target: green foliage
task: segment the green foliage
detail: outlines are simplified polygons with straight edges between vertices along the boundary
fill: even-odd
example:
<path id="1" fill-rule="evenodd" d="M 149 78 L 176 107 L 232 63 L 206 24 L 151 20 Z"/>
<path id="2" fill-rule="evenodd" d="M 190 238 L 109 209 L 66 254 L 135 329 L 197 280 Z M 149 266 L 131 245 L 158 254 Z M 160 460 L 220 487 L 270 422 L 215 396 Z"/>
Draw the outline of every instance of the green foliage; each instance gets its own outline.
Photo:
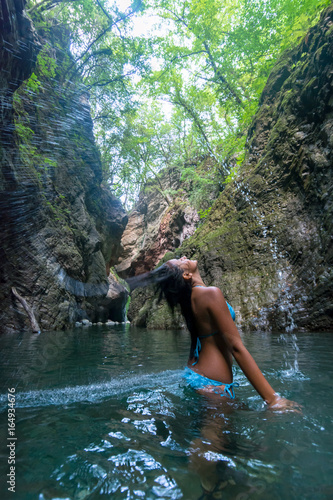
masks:
<path id="1" fill-rule="evenodd" d="M 200 220 L 201 219 L 203 219 L 207 217 L 211 211 L 212 207 L 207 208 L 209 209 L 204 210 L 200 209 L 198 213 L 199 213 Z"/>
<path id="2" fill-rule="evenodd" d="M 213 186 L 222 186 L 236 176 L 237 168 L 244 158 L 245 144 L 248 127 L 257 108 L 259 98 L 273 65 L 282 52 L 296 44 L 316 18 L 320 9 L 330 2 L 323 0 L 314 1 L 304 0 L 236 0 L 232 1 L 218 0 L 151 0 L 148 5 L 161 17 L 161 34 L 152 39 L 153 54 L 161 60 L 160 69 L 154 71 L 142 84 L 148 94 L 156 99 L 165 99 L 173 105 L 173 125 L 180 134 L 185 130 L 180 158 L 184 159 L 184 178 L 192 182 L 194 187 L 196 204 L 206 203 Z M 199 166 L 187 167 L 187 160 L 201 156 L 210 157 L 215 165 L 208 173 Z"/>
<path id="3" fill-rule="evenodd" d="M 62 57 L 68 66 L 61 80 L 65 93 L 73 81 L 81 80 L 89 91 L 96 139 L 101 151 L 104 180 L 129 209 L 135 201 L 137 194 L 147 180 L 156 176 L 158 190 L 158 172 L 164 167 L 182 166 L 184 182 L 188 184 L 192 202 L 205 213 L 218 193 L 236 176 L 239 165 L 243 161 L 247 131 L 258 105 L 259 98 L 273 65 L 285 50 L 296 45 L 330 0 L 157 0 L 135 1 L 124 10 L 121 1 L 95 0 L 30 0 L 28 12 L 35 17 L 40 27 L 50 34 L 61 27 L 69 34 L 69 44 L 73 59 L 63 50 Z M 57 75 L 57 58 L 46 45 L 38 57 L 39 74 L 51 79 Z M 134 35 L 133 27 L 145 22 L 150 14 L 159 20 L 159 28 L 144 36 Z M 17 133 L 22 144 L 27 144 L 29 131 L 24 120 L 17 120 Z M 41 92 L 41 85 L 36 72 L 27 83 L 27 88 L 36 93 Z M 169 199 L 173 194 L 163 193 Z"/>
<path id="4" fill-rule="evenodd" d="M 228 184 L 230 183 L 236 178 L 239 166 L 240 165 L 237 165 L 231 169 L 229 174 L 226 178 L 225 177 L 224 184 Z"/>
<path id="5" fill-rule="evenodd" d="M 62 222 L 69 230 L 71 232 L 70 228 L 66 225 L 71 215 L 71 211 L 66 204 L 66 200 L 65 196 L 59 194 L 52 202 L 44 196 L 44 202 L 48 208 L 52 213 L 54 220 Z"/>
<path id="6" fill-rule="evenodd" d="M 56 59 L 50 54 L 51 46 L 47 42 L 42 48 L 38 54 L 37 59 L 36 68 L 37 66 L 38 77 L 34 71 L 24 85 L 26 93 L 39 94 L 41 87 L 41 79 L 45 80 L 53 78 L 56 76 L 57 64 Z"/>
<path id="7" fill-rule="evenodd" d="M 38 149 L 34 141 L 34 131 L 26 124 L 30 121 L 26 111 L 22 111 L 20 94 L 17 91 L 14 95 L 14 110 L 16 111 L 15 115 L 15 131 L 16 143 L 19 151 L 22 164 L 27 166 L 31 169 L 34 169 L 36 175 L 40 180 L 41 176 L 41 171 L 40 167 L 55 166 L 53 160 L 44 156 L 43 154 L 39 153 Z"/>
<path id="8" fill-rule="evenodd" d="M 26 82 L 26 86 L 27 90 L 35 94 L 39 94 L 40 84 L 41 86 L 40 82 L 35 73 L 32 73 L 32 74 L 28 80 Z"/>
<path id="9" fill-rule="evenodd" d="M 137 193 L 150 178 L 156 178 L 159 189 L 163 191 L 157 175 L 158 171 L 165 166 L 170 166 L 176 153 L 174 132 L 170 123 L 165 122 L 162 114 L 156 105 L 150 102 L 150 105 L 142 105 L 138 111 L 132 110 L 126 113 L 119 119 L 117 132 L 111 134 L 100 128 L 96 135 L 102 154 L 105 180 L 118 196 L 124 195 L 123 201 L 126 206 L 130 206 L 135 200 Z"/>
<path id="10" fill-rule="evenodd" d="M 31 127 L 31 119 L 29 111 L 33 99 L 44 91 L 41 80 L 54 79 L 56 72 L 57 64 L 54 58 L 50 54 L 51 48 L 49 44 L 45 43 L 38 55 L 35 71 L 31 75 L 14 94 L 13 98 L 15 135 L 16 144 L 20 153 L 20 160 L 23 165 L 29 166 L 31 173 L 33 169 L 36 176 L 40 181 L 43 173 L 47 172 L 51 168 L 57 168 L 57 162 L 53 157 L 47 156 L 44 152 L 39 149 L 35 136 L 35 132 Z"/>
<path id="11" fill-rule="evenodd" d="M 44 81 L 47 78 L 55 78 L 58 66 L 55 57 L 50 54 L 51 47 L 47 42 L 42 48 L 37 57 L 37 65 L 40 77 L 43 77 Z"/>

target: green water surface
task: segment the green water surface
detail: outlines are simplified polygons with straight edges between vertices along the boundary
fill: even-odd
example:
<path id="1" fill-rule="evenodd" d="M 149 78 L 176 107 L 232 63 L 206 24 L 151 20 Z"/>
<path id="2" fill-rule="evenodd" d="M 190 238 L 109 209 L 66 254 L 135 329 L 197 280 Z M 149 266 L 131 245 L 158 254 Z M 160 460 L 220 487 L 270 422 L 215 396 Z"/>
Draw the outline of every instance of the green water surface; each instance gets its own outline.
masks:
<path id="1" fill-rule="evenodd" d="M 189 338 L 187 332 L 151 331 L 121 326 L 80 328 L 67 332 L 49 332 L 38 335 L 5 335 L 0 338 L 1 376 L 0 408 L 1 412 L 1 498 L 48 500 L 53 499 L 181 499 L 188 500 L 221 498 L 226 500 L 333 499 L 333 427 L 332 423 L 333 333 L 304 334 L 295 332 L 287 334 L 253 333 L 244 335 L 243 340 L 274 389 L 283 395 L 303 405 L 303 414 L 277 414 L 268 410 L 238 367 L 234 368 L 235 380 L 240 383 L 235 403 L 216 396 L 204 397 L 186 386 L 182 377 L 189 350 Z M 8 491 L 9 456 L 8 411 L 8 388 L 15 394 L 15 441 L 15 493 Z"/>

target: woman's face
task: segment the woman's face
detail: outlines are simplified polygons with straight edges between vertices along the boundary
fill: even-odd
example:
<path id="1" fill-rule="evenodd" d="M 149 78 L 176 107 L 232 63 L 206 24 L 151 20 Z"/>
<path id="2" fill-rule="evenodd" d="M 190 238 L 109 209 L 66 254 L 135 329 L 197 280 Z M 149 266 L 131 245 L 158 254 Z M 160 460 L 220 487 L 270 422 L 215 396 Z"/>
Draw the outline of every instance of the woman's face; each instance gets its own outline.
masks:
<path id="1" fill-rule="evenodd" d="M 197 264 L 198 264 L 196 260 L 190 260 L 185 257 L 187 256 L 184 256 L 179 259 L 172 259 L 168 261 L 170 263 L 180 268 L 186 272 L 188 273 L 192 273 L 193 274 L 197 269 Z"/>

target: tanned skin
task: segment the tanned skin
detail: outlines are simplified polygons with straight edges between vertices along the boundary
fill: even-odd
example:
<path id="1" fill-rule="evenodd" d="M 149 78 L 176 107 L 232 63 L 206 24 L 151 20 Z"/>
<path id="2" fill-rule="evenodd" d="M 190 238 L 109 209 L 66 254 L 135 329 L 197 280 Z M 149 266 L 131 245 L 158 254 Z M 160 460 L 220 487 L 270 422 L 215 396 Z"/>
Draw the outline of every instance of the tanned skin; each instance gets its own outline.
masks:
<path id="1" fill-rule="evenodd" d="M 221 290 L 216 287 L 206 287 L 199 273 L 197 261 L 184 257 L 180 259 L 173 259 L 167 262 L 184 270 L 183 279 L 190 282 L 192 288 L 191 303 L 197 329 L 200 336 L 208 335 L 214 332 L 218 333 L 201 340 L 201 350 L 198 362 L 195 366 L 191 366 L 195 359 L 189 359 L 188 364 L 189 368 L 200 374 L 217 381 L 221 381 L 221 385 L 231 383 L 233 379 L 232 372 L 232 355 L 248 379 L 255 389 L 270 408 L 280 411 L 299 411 L 300 405 L 279 396 L 269 384 L 251 355 L 244 346 L 237 328 L 232 318 Z"/>

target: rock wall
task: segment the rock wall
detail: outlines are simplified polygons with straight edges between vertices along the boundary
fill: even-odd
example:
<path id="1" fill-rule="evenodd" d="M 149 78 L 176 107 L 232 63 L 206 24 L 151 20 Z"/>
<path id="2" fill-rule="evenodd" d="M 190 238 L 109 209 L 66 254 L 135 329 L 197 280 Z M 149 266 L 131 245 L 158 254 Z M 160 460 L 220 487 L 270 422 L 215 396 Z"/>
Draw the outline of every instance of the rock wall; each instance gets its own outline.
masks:
<path id="1" fill-rule="evenodd" d="M 332 214 L 333 188 L 332 182 L 333 138 L 333 5 L 322 13 L 319 24 L 312 28 L 298 47 L 283 56 L 272 71 L 262 95 L 259 108 L 248 135 L 248 154 L 237 179 L 228 185 L 215 203 L 207 220 L 190 239 L 185 240 L 179 253 L 198 260 L 205 284 L 220 286 L 228 300 L 236 310 L 237 324 L 245 330 L 270 329 L 284 331 L 333 329 L 333 323 Z M 154 328 L 163 328 L 171 324 L 175 327 L 182 325 L 178 317 L 172 321 L 165 305 L 157 306 L 150 291 L 139 291 L 132 301 L 131 317 L 134 322 Z"/>
<path id="2" fill-rule="evenodd" d="M 189 204 L 188 199 L 189 192 L 184 187 L 184 183 L 181 179 L 181 171 L 178 167 L 166 170 L 160 174 L 158 180 L 153 179 L 148 182 L 141 193 L 137 204 L 129 215 L 129 220 L 121 241 L 123 250 L 116 268 L 117 272 L 120 276 L 127 277 L 142 273 L 154 268 L 167 252 L 180 247 L 184 240 L 194 234 L 199 221 L 198 212 Z"/>
<path id="3" fill-rule="evenodd" d="M 1 134 L 0 215 L 1 246 L 0 251 L 0 331 L 19 331 L 32 328 L 26 310 L 12 292 L 13 287 L 33 313 L 41 329 L 64 329 L 84 318 L 93 322 L 110 320 L 123 321 L 127 291 L 108 274 L 109 267 L 116 263 L 122 234 L 128 220 L 121 204 L 102 184 L 102 170 L 99 154 L 95 144 L 87 96 L 79 81 L 69 84 L 62 77 L 62 64 L 69 56 L 65 34 L 50 30 L 48 35 L 34 27 L 33 23 L 24 12 L 25 0 L 1 0 L 0 25 L 1 32 L 0 57 L 1 64 L 0 83 Z M 50 67 L 38 66 L 35 60 L 42 49 Z"/>

